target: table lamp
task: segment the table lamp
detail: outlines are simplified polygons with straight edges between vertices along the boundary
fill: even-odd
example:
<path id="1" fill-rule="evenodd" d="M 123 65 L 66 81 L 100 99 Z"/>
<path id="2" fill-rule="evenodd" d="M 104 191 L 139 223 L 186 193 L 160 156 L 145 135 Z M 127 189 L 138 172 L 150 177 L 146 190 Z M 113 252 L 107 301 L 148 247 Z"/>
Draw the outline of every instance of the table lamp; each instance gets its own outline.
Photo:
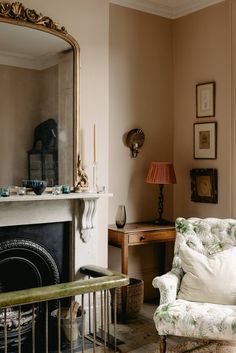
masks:
<path id="1" fill-rule="evenodd" d="M 155 224 L 160 225 L 165 225 L 172 224 L 172 222 L 165 220 L 162 218 L 163 208 L 164 199 L 163 192 L 165 183 L 166 184 L 176 184 L 176 178 L 173 166 L 173 164 L 168 162 L 152 162 L 150 165 L 148 173 L 146 180 L 147 183 L 158 184 L 160 189 L 159 194 L 158 206 L 159 218 L 154 221 Z"/>

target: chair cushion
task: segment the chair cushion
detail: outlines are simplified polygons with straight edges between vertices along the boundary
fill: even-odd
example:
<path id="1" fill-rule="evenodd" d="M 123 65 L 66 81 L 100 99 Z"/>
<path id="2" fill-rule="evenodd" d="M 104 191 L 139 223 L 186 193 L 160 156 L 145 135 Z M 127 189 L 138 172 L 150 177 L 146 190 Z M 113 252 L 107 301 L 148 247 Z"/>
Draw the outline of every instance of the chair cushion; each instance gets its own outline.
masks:
<path id="1" fill-rule="evenodd" d="M 180 336 L 213 339 L 232 340 L 236 340 L 236 306 L 232 305 L 211 304 L 207 303 L 191 302 L 180 299 L 178 299 L 173 303 L 160 305 L 156 310 L 154 314 L 154 320 L 157 330 L 160 335 L 175 335 Z"/>
<path id="2" fill-rule="evenodd" d="M 232 247 L 226 250 L 207 256 L 192 249 L 184 242 L 180 247 L 179 252 L 179 256 L 181 260 L 183 269 L 185 273 L 182 279 L 178 296 L 178 298 L 197 302 L 203 302 L 236 305 L 236 247 Z"/>
<path id="3" fill-rule="evenodd" d="M 236 220 L 232 219 L 204 218 L 206 219 L 195 218 L 191 218 L 187 219 L 183 218 L 176 218 L 176 239 L 175 244 L 174 257 L 171 271 L 173 272 L 181 279 L 184 273 L 182 267 L 181 260 L 179 256 L 179 249 L 182 243 L 185 243 L 194 250 L 207 256 L 220 252 L 229 248 L 236 246 Z"/>

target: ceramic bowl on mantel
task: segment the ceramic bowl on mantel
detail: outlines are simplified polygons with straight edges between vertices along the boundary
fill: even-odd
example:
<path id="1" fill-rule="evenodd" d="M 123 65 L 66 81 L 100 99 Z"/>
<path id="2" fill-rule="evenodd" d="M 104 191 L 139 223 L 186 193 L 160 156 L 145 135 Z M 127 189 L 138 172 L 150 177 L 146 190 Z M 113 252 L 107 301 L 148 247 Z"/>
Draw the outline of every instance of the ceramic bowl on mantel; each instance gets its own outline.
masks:
<path id="1" fill-rule="evenodd" d="M 22 182 L 22 186 L 25 186 L 27 188 L 32 188 L 35 194 L 37 195 L 41 195 L 45 190 L 47 186 L 47 181 L 45 180 L 38 180 L 34 179 L 32 180 L 23 180 Z"/>

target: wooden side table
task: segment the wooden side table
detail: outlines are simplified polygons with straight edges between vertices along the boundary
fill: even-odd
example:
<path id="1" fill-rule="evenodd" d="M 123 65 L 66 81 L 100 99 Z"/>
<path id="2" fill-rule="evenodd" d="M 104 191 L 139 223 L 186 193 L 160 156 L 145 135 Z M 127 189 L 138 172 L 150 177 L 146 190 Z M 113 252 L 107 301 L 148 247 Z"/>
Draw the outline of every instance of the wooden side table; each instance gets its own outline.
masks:
<path id="1" fill-rule="evenodd" d="M 121 248 L 121 272 L 128 275 L 128 271 L 129 249 L 130 246 L 142 246 L 148 244 L 164 243 L 164 245 L 168 242 L 173 242 L 175 239 L 175 226 L 158 226 L 154 224 L 146 222 L 141 223 L 132 223 L 126 224 L 124 228 L 120 229 L 115 226 L 117 225 L 109 225 L 108 230 L 108 243 L 113 246 Z M 125 324 L 126 320 L 126 305 L 125 307 L 126 299 L 126 292 L 123 287 L 122 292 L 122 320 Z M 165 269 L 165 247 L 162 261 L 161 272 L 163 273 Z"/>
<path id="2" fill-rule="evenodd" d="M 128 275 L 128 251 L 130 246 L 142 246 L 146 244 L 164 243 L 174 241 L 175 239 L 175 226 L 160 226 L 147 222 L 143 222 L 141 223 L 130 223 L 126 224 L 124 228 L 120 229 L 115 226 L 117 225 L 109 225 L 108 230 L 108 243 L 113 246 L 121 248 L 121 272 Z"/>

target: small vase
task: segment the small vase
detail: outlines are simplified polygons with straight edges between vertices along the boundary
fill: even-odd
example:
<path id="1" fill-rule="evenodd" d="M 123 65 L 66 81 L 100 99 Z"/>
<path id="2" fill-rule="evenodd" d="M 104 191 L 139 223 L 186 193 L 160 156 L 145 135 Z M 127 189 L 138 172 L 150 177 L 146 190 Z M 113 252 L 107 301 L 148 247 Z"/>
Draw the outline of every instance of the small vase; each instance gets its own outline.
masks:
<path id="1" fill-rule="evenodd" d="M 117 228 L 123 228 L 125 226 L 126 222 L 126 210 L 124 205 L 119 205 L 116 213 L 116 224 Z"/>

